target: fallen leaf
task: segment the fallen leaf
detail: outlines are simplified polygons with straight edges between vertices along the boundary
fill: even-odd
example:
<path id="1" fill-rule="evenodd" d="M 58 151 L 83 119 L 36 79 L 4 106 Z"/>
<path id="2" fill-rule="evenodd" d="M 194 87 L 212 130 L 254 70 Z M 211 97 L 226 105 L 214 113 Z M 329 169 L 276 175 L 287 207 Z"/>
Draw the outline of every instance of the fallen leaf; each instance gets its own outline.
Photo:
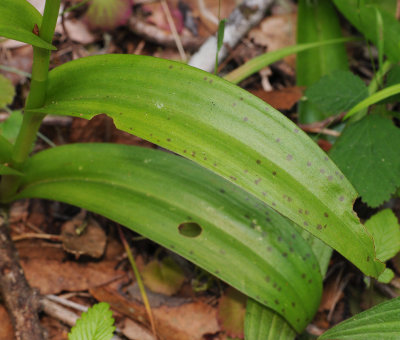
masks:
<path id="1" fill-rule="evenodd" d="M 279 90 L 268 91 L 258 90 L 250 90 L 250 92 L 266 102 L 278 110 L 288 110 L 292 108 L 300 99 L 303 95 L 301 88 L 294 86 L 295 87 L 290 87 Z"/>
<path id="2" fill-rule="evenodd" d="M 7 312 L 3 305 L 0 305 L 0 340 L 11 340 L 15 339 L 12 324 Z"/>
<path id="3" fill-rule="evenodd" d="M 222 328 L 228 336 L 232 337 L 236 337 L 242 339 L 244 338 L 244 324 L 246 308 L 246 303 L 247 297 L 235 289 L 231 287 L 229 287 L 224 294 L 220 299 L 218 309 L 218 320 Z"/>
<path id="4" fill-rule="evenodd" d="M 183 283 L 185 279 L 184 273 L 178 264 L 170 257 L 164 257 L 161 261 L 155 260 L 150 262 L 142 269 L 141 273 L 144 282 L 146 286 L 154 292 L 159 293 L 170 296 L 176 294 L 179 290 Z"/>

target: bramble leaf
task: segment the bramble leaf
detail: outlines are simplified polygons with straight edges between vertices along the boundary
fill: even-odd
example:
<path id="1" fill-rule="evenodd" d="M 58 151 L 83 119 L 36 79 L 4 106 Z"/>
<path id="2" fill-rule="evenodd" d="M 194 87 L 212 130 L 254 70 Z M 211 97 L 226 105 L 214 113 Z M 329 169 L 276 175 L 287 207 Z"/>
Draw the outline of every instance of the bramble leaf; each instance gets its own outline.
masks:
<path id="1" fill-rule="evenodd" d="M 380 304 L 374 307 L 356 315 L 349 319 L 344 321 L 330 329 L 317 339 L 319 340 L 331 339 L 344 340 L 392 340 L 397 339 L 400 332 L 400 297 L 388 301 Z"/>
<path id="2" fill-rule="evenodd" d="M 114 320 L 112 317 L 112 313 L 109 309 L 109 304 L 102 302 L 90 307 L 87 312 L 82 313 L 81 318 L 77 320 L 76 324 L 68 335 L 68 340 L 109 340 L 113 337 L 113 333 L 115 329 L 114 325 Z"/>
<path id="3" fill-rule="evenodd" d="M 372 207 L 376 207 L 390 198 L 391 194 L 393 194 L 400 185 L 400 150 L 398 146 L 400 143 L 400 130 L 394 126 L 391 121 L 376 114 L 366 116 L 361 120 L 347 127 L 334 145 L 330 153 L 332 158 L 355 187 L 361 196 L 362 200 Z"/>
<path id="4" fill-rule="evenodd" d="M 392 210 L 388 209 L 385 209 L 372 216 L 365 224 L 365 225 L 371 234 L 374 238 L 377 256 L 377 258 L 384 262 L 390 259 L 396 255 L 400 250 L 400 226 L 396 217 Z"/>
<path id="5" fill-rule="evenodd" d="M 368 89 L 362 80 L 351 72 L 339 70 L 331 74 L 323 77 L 318 81 L 312 85 L 306 90 L 305 94 L 308 100 L 322 110 L 326 116 L 338 114 L 349 109 L 367 97 L 368 97 Z"/>

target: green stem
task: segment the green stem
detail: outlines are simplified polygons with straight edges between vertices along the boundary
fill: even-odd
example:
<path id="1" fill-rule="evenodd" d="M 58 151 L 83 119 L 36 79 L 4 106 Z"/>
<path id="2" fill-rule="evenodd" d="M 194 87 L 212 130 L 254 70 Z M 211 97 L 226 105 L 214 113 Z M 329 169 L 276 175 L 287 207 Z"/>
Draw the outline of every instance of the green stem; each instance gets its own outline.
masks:
<path id="1" fill-rule="evenodd" d="M 17 169 L 21 169 L 31 150 L 44 115 L 26 111 L 43 106 L 46 96 L 46 90 L 49 66 L 50 58 L 50 51 L 42 48 L 34 47 L 31 87 L 25 106 L 25 112 L 21 128 L 18 135 L 12 152 L 11 161 L 11 166 Z M 60 0 L 46 0 L 45 8 L 41 25 L 39 29 L 39 36 L 47 42 L 51 43 L 56 25 L 60 4 Z M 3 176 L 0 186 L 0 196 L 2 200 L 11 195 L 17 190 L 18 184 L 18 177 L 9 175 L 10 176 Z"/>

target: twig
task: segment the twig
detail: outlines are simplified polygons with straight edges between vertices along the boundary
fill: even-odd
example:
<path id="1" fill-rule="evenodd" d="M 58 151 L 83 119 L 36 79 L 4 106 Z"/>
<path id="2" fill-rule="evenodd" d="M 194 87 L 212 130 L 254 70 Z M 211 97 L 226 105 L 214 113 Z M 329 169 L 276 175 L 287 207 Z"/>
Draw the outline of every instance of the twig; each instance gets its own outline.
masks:
<path id="1" fill-rule="evenodd" d="M 340 114 L 326 118 L 326 119 L 318 122 L 314 122 L 309 124 L 299 124 L 299 127 L 304 131 L 310 133 L 317 133 L 334 136 L 334 137 L 338 137 L 340 136 L 340 132 L 333 130 L 328 129 L 327 127 L 342 120 L 346 113 L 340 113 Z"/>
<path id="2" fill-rule="evenodd" d="M 186 55 L 184 50 L 178 33 L 173 19 L 167 3 L 166 4 L 166 0 L 161 0 L 161 5 L 166 16 L 168 23 L 169 26 L 174 39 L 178 50 L 182 61 L 186 61 L 187 59 Z"/>
<path id="3" fill-rule="evenodd" d="M 62 240 L 61 236 L 57 235 L 47 234 L 29 233 L 25 233 L 20 235 L 14 236 L 12 237 L 12 241 L 14 242 L 27 239 L 43 239 L 60 242 Z"/>
<path id="4" fill-rule="evenodd" d="M 272 4 L 274 0 L 244 0 L 242 4 L 233 11 L 226 22 L 223 45 L 218 55 L 218 60 L 220 64 L 223 61 L 229 53 L 248 31 L 252 27 L 256 25 L 263 17 L 268 7 Z M 215 67 L 215 58 L 217 50 L 217 36 L 215 35 L 207 39 L 205 43 L 201 47 L 197 53 L 193 55 L 189 62 L 189 65 L 202 69 L 209 72 L 213 71 Z"/>
<path id="5" fill-rule="evenodd" d="M 20 265 L 17 251 L 11 239 L 7 217 L 8 216 L 1 210 L 0 219 L 0 288 L 2 296 L 14 327 L 15 335 L 16 340 L 43 340 L 43 336 L 38 317 L 39 306 L 40 308 L 38 293 L 30 287 L 25 277 L 22 269 Z"/>
<path id="6" fill-rule="evenodd" d="M 176 44 L 173 36 L 167 32 L 158 28 L 154 25 L 149 24 L 137 17 L 132 17 L 129 22 L 129 26 L 132 31 L 137 35 L 148 41 L 164 46 L 168 47 L 172 47 L 176 46 Z M 184 49 L 189 51 L 193 51 L 199 48 L 204 41 L 205 40 L 202 38 L 182 35 L 180 38 Z"/>

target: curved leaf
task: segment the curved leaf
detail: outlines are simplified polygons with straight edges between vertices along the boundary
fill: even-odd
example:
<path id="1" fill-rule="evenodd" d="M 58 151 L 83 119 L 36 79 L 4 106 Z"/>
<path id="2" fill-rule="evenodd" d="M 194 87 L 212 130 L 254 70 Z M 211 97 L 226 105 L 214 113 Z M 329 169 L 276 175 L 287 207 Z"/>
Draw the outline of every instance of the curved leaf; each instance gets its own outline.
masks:
<path id="1" fill-rule="evenodd" d="M 376 45 L 379 46 L 380 42 L 383 41 L 383 51 L 392 62 L 396 62 L 400 61 L 400 46 L 398 42 L 398 37 L 400 33 L 400 24 L 393 14 L 386 11 L 378 5 L 365 3 L 358 0 L 333 0 L 333 2 L 339 10 L 351 23 L 354 26 Z M 383 30 L 380 26 L 377 21 L 377 13 L 383 23 Z"/>
<path id="2" fill-rule="evenodd" d="M 366 339 L 371 340 L 394 340 L 399 338 L 400 330 L 400 297 L 388 301 L 380 304 L 374 307 L 356 315 L 349 319 L 333 327 L 318 338 L 318 340 L 329 339 L 335 339 L 339 340 L 343 339 L 356 340 L 362 340 Z"/>
<path id="3" fill-rule="evenodd" d="M 0 36 L 20 41 L 38 47 L 51 50 L 55 50 L 56 48 L 42 39 L 37 35 L 33 33 L 35 25 L 40 27 L 42 19 L 41 14 L 37 11 L 35 7 L 25 0 L 1 0 L 0 5 Z"/>
<path id="4" fill-rule="evenodd" d="M 245 340 L 294 340 L 296 337 L 296 333 L 290 326 L 287 321 L 273 311 L 253 300 L 249 298 L 247 301 L 245 323 Z"/>
<path id="5" fill-rule="evenodd" d="M 312 318 L 318 306 L 322 288 L 319 266 L 308 245 L 289 221 L 246 192 L 218 176 L 182 158 L 158 151 L 134 147 L 108 144 L 76 144 L 51 149 L 37 154 L 27 162 L 21 190 L 17 198 L 37 197 L 67 202 L 101 214 L 136 231 L 185 257 L 229 283 L 237 289 L 284 315 L 297 331 L 301 331 Z M 201 233 L 187 234 L 181 232 L 182 224 L 196 224 Z"/>
<path id="6" fill-rule="evenodd" d="M 385 266 L 375 259 L 372 239 L 351 208 L 358 194 L 335 165 L 318 146 L 292 122 L 261 100 L 224 80 L 200 70 L 171 61 L 149 57 L 128 55 L 106 55 L 79 59 L 65 64 L 51 71 L 49 76 L 47 98 L 44 106 L 34 110 L 38 112 L 90 118 L 99 113 L 105 113 L 113 118 L 117 128 L 134 134 L 191 159 L 242 187 L 340 252 L 368 275 L 377 276 Z"/>
<path id="7" fill-rule="evenodd" d="M 11 157 L 12 148 L 13 148 L 12 144 L 2 135 L 0 135 L 0 163 L 3 163 L 9 161 Z"/>
<path id="8" fill-rule="evenodd" d="M 350 41 L 355 39 L 346 37 L 347 38 L 342 38 L 326 40 L 308 43 L 298 44 L 290 46 L 266 53 L 252 59 L 247 62 L 241 66 L 237 68 L 225 76 L 223 78 L 235 84 L 237 84 L 241 81 L 254 73 L 271 64 L 282 59 L 287 56 L 311 49 L 321 47 L 327 45 L 334 44 L 338 44 Z"/>

